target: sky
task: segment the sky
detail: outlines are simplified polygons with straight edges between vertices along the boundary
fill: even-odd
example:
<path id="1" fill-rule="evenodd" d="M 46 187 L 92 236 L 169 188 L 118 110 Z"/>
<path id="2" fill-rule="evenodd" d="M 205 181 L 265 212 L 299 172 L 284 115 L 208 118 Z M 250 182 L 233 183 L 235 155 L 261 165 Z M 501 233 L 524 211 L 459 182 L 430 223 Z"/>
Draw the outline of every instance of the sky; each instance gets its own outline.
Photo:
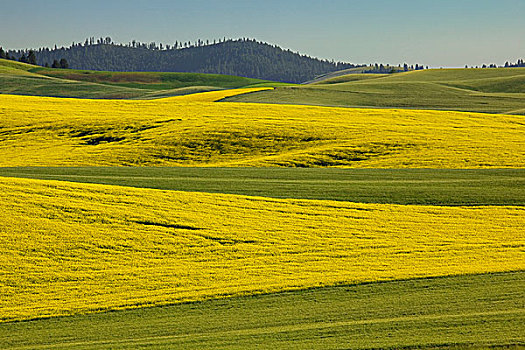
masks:
<path id="1" fill-rule="evenodd" d="M 253 38 L 316 57 L 356 63 L 424 64 L 433 67 L 460 67 L 494 63 L 499 64 L 525 57 L 525 0 L 358 0 L 121 0 L 0 0 L 0 46 L 10 49 L 67 46 L 74 42 L 82 42 L 88 37 L 110 37 L 116 42 L 128 43 L 132 40 L 172 44 L 176 41 L 195 41 L 199 39 L 237 38 L 246 37 Z"/>

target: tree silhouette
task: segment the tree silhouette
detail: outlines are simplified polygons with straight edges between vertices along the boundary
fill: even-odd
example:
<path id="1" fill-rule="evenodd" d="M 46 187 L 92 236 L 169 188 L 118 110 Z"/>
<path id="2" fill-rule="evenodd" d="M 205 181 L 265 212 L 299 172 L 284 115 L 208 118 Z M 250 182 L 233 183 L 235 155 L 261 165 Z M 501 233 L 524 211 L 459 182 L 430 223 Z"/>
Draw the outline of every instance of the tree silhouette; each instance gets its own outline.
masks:
<path id="1" fill-rule="evenodd" d="M 31 65 L 36 65 L 37 63 L 36 55 L 34 51 L 32 50 L 30 50 L 27 57 L 28 63 L 33 64 Z"/>
<path id="2" fill-rule="evenodd" d="M 59 63 L 60 67 L 61 68 L 65 69 L 69 68 L 69 64 L 67 60 L 64 58 L 62 58 Z"/>

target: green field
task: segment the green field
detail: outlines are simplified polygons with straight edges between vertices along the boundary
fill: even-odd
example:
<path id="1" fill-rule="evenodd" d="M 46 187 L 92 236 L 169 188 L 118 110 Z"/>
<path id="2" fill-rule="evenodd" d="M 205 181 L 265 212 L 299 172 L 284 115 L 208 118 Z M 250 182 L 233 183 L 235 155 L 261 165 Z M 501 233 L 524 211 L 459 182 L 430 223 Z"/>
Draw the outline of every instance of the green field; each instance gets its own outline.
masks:
<path id="1" fill-rule="evenodd" d="M 449 110 L 512 114 L 517 116 L 466 116 L 446 125 L 449 135 L 432 112 L 412 112 L 401 119 L 397 111 L 357 110 L 319 108 L 310 117 L 302 106 L 271 112 L 284 106 L 203 103 L 203 112 L 177 105 L 158 105 L 142 123 L 146 107 L 104 107 L 99 111 L 72 105 L 67 109 L 37 102 L 34 114 L 20 107 L 13 118 L 14 107 L 0 106 L 6 117 L 0 142 L 6 159 L 30 159 L 24 166 L 50 158 L 84 160 L 73 153 L 87 148 L 85 155 L 126 157 L 139 155 L 140 147 L 127 141 L 159 141 L 143 149 L 158 151 L 164 145 L 183 145 L 197 161 L 189 167 L 86 167 L 0 167 L 0 176 L 99 184 L 177 191 L 219 193 L 253 196 L 389 204 L 437 206 L 473 206 L 474 216 L 489 205 L 496 210 L 512 209 L 514 214 L 504 219 L 493 214 L 451 256 L 476 248 L 491 221 L 502 220 L 502 229 L 488 238 L 503 237 L 512 227 L 516 233 L 499 248 L 488 245 L 484 253 L 509 247 L 522 254 L 523 236 L 519 228 L 525 206 L 525 169 L 520 162 L 523 148 L 519 131 L 525 110 L 525 68 L 491 69 L 437 69 L 391 74 L 363 74 L 361 68 L 331 73 L 301 86 L 233 76 L 189 73 L 106 72 L 44 68 L 0 59 L 0 94 L 116 99 L 151 99 L 206 91 L 252 87 L 273 87 L 277 89 L 227 97 L 224 101 L 331 106 Z M 119 312 L 101 308 L 89 314 L 0 323 L 0 349 L 346 349 L 525 348 L 525 274 L 522 263 L 499 273 L 420 278 L 348 285 L 322 284 L 330 287 L 306 289 L 296 284 L 287 292 L 229 297 L 163 306 L 145 307 Z M 184 205 L 165 200 L 162 212 L 152 193 L 135 200 L 138 204 L 117 218 L 149 210 L 164 221 L 138 221 L 118 227 L 101 208 L 113 209 L 132 200 L 121 193 L 138 189 L 113 188 L 115 198 L 98 204 L 94 189 L 82 194 L 87 201 L 69 208 L 69 201 L 78 201 L 79 190 L 55 190 L 71 185 L 55 182 L 33 193 L 26 183 L 4 197 L 4 225 L 0 227 L 0 239 L 21 244 L 16 254 L 0 256 L 0 285 L 7 293 L 0 300 L 23 300 L 16 289 L 58 286 L 58 291 L 74 291 L 85 297 L 87 292 L 73 283 L 107 273 L 111 268 L 101 267 L 92 275 L 80 277 L 49 269 L 48 255 L 58 253 L 53 262 L 67 270 L 76 260 L 47 238 L 83 252 L 90 237 L 99 233 L 101 256 L 120 256 L 115 244 L 105 244 L 115 231 L 138 243 L 151 242 L 154 251 L 140 247 L 121 266 L 133 266 L 142 253 L 154 267 L 166 263 L 166 278 L 173 273 L 168 255 L 181 249 L 168 244 L 182 235 L 180 229 L 199 234 L 204 226 L 187 226 L 164 223 L 170 210 Z M 493 150 L 501 150 L 489 160 L 518 159 L 508 169 L 498 165 L 488 169 L 281 168 L 255 167 L 202 167 L 210 155 L 258 152 L 257 148 L 272 155 L 280 145 L 298 153 L 306 143 L 338 140 L 353 147 L 371 136 L 394 140 L 415 134 L 409 129 L 396 128 L 423 117 L 416 113 L 428 113 L 430 122 L 417 142 L 440 155 L 450 151 L 458 159 L 467 159 L 475 150 L 490 158 Z M 315 228 L 312 223 L 322 214 L 299 207 L 297 225 L 285 226 L 279 215 L 289 209 L 280 209 L 260 226 L 273 220 L 279 238 L 307 230 L 345 232 L 344 220 Z M 428 225 L 405 227 L 406 213 L 400 219 L 386 213 L 387 219 L 365 227 L 387 232 L 383 239 L 365 238 L 379 252 L 389 239 L 406 244 L 388 225 L 399 225 L 409 237 L 430 237 Z M 245 201 L 223 215 L 206 204 L 217 218 L 193 205 L 187 218 L 210 219 L 210 230 L 218 230 L 229 219 L 248 209 Z M 457 218 L 445 226 L 443 243 L 434 250 L 443 253 L 452 236 L 463 230 Z M 210 235 L 214 252 L 236 255 L 240 248 Z M 112 301 L 117 287 L 131 286 L 133 268 L 110 280 L 122 285 L 107 287 Z M 286 262 L 277 252 L 269 257 L 270 266 L 310 266 L 294 260 L 294 249 Z M 355 127 L 337 137 L 309 134 L 331 128 L 338 132 L 348 125 Z M 461 208 L 423 207 L 436 219 L 427 221 L 434 227 L 439 220 L 438 210 L 465 210 Z M 88 223 L 95 217 L 105 230 L 84 231 L 76 222 Z M 283 248 L 279 240 L 270 240 L 253 250 Z M 197 252 L 194 257 L 207 266 L 220 265 Z M 345 203 L 329 202 L 328 207 L 339 216 Z M 249 259 L 238 255 L 239 271 L 251 266 Z M 136 231 L 146 236 L 130 236 L 129 225 L 146 225 Z M 55 217 L 77 215 L 69 227 Z M 263 204 L 254 217 L 269 215 L 269 204 Z M 474 255 L 467 266 L 486 263 L 479 255 Z M 515 260 L 503 255 L 501 264 L 522 262 L 519 254 Z M 94 267 L 94 261 L 83 260 L 75 268 Z M 82 244 L 75 245 L 65 232 L 73 232 Z M 147 282 L 145 290 L 161 294 L 161 290 Z M 23 273 L 21 260 L 36 268 Z M 38 229 L 36 223 L 54 220 L 54 224 Z M 203 288 L 213 289 L 216 272 Z M 349 112 L 345 120 L 336 125 L 337 115 Z M 41 201 L 28 208 L 29 200 L 38 195 Z M 326 244 L 330 254 L 336 252 L 337 244 Z M 57 293 L 51 295 L 52 302 L 63 303 Z M 180 260 L 185 274 L 190 260 Z M 51 279 L 41 279 L 45 272 L 54 271 Z M 361 269 L 342 267 L 349 275 Z M 43 115 L 42 127 L 31 127 Z M 194 239 L 182 249 L 194 250 Z M 137 289 L 130 288 L 129 299 L 136 297 Z M 341 260 L 353 249 L 340 250 Z M 101 108 L 102 102 L 81 100 Z M 234 235 L 244 229 L 232 229 L 226 233 Z M 482 130 L 488 119 L 495 125 Z M 238 241 L 249 248 L 254 241 Z M 307 251 L 304 256 L 315 257 L 316 251 Z M 421 266 L 415 263 L 408 265 L 411 271 Z M 88 162 L 83 165 L 120 164 Z M 376 115 L 384 112 L 389 115 L 383 120 Z M 60 141 L 70 148 L 59 150 Z M 289 269 L 279 276 L 292 276 Z M 25 216 L 16 217 L 17 207 Z M 390 127 L 388 137 L 380 136 Z M 513 123 L 500 123 L 510 117 Z M 110 148 L 122 142 L 123 148 Z M 413 253 L 420 254 L 421 243 Z M 107 101 L 130 104 L 139 102 Z M 191 271 L 203 274 L 199 267 Z M 439 143 L 429 143 L 433 136 Z M 359 215 L 351 218 L 363 222 Z M 265 284 L 256 278 L 257 286 Z"/>
<path id="2" fill-rule="evenodd" d="M 132 72 L 109 72 L 82 70 L 44 68 L 17 62 L 0 59 L 0 93 L 42 96 L 91 98 L 142 98 L 146 99 L 180 95 L 200 92 L 247 87 L 268 87 L 290 85 L 257 79 L 215 74 L 183 73 Z"/>
<path id="3" fill-rule="evenodd" d="M 237 194 L 281 198 L 326 199 L 357 202 L 374 203 L 440 205 L 525 205 L 525 169 L 477 169 L 473 170 L 425 169 L 353 169 L 321 168 L 197 168 L 175 167 L 73 167 L 69 168 L 51 167 L 30 167 L 26 168 L 0 168 L 0 176 L 4 176 L 128 186 L 171 190 Z"/>
<path id="4" fill-rule="evenodd" d="M 525 68 L 471 69 L 431 69 L 392 74 L 363 74 L 355 69 L 328 74 L 304 85 L 288 84 L 241 77 L 212 74 L 185 73 L 129 72 L 105 72 L 82 70 L 44 68 L 0 59 L 0 93 L 46 96 L 93 98 L 149 99 L 223 89 L 251 87 L 277 87 L 273 90 L 230 97 L 223 101 L 292 104 L 350 107 L 390 107 L 465 111 L 514 114 L 525 114 Z"/>
<path id="5" fill-rule="evenodd" d="M 243 96 L 236 96 L 225 99 L 225 101 L 294 104 L 353 107 L 390 107 L 465 111 L 512 114 L 525 114 L 525 68 L 498 68 L 496 69 L 440 69 L 422 70 L 388 75 L 380 74 L 365 74 L 329 75 L 326 79 L 302 86 L 280 87 L 272 91 L 260 92 Z"/>
<path id="6" fill-rule="evenodd" d="M 518 349 L 525 346 L 523 327 L 525 320 L 525 272 L 511 272 L 505 273 L 421 279 L 320 288 L 307 290 L 227 299 L 79 316 L 0 324 L 0 348 L 5 349 L 266 349 L 361 349 L 396 348 L 491 348 L 495 345 Z"/>

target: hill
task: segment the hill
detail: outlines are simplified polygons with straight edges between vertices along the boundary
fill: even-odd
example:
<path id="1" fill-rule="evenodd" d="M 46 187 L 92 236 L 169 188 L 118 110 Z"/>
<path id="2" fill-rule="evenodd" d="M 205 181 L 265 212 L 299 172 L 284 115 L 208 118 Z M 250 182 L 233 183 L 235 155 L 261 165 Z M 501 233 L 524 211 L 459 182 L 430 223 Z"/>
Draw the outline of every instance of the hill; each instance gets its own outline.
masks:
<path id="1" fill-rule="evenodd" d="M 216 74 L 144 72 L 110 72 L 81 70 L 45 68 L 9 60 L 0 59 L 0 93 L 45 96 L 91 98 L 141 98 L 145 99 L 189 94 L 199 92 L 255 86 L 279 86 L 284 84 L 264 80 Z"/>
<path id="2" fill-rule="evenodd" d="M 230 97 L 227 101 L 297 104 L 354 107 L 386 107 L 432 109 L 514 114 L 525 114 L 525 68 L 487 68 L 485 69 L 440 69 L 420 70 L 387 75 L 377 74 L 332 74 L 305 86 L 283 87 L 270 91 L 241 96 Z"/>
<path id="3" fill-rule="evenodd" d="M 443 349 L 452 350 L 511 349 L 518 350 L 525 340 L 523 335 L 524 311 L 515 307 L 523 304 L 525 272 L 431 278 L 339 286 L 233 298 L 140 309 L 0 324 L 0 345 L 3 350 L 52 348 L 81 350 L 132 349 L 142 348 L 155 349 L 289 349 L 320 350 L 340 348 L 351 349 Z"/>
<path id="4" fill-rule="evenodd" d="M 523 344 L 524 213 L 524 121 L 522 116 L 421 110 L 343 108 L 287 105 L 216 103 L 235 95 L 264 96 L 273 82 L 234 77 L 179 73 L 123 73 L 49 69 L 10 62 L 0 65 L 2 83 L 11 78 L 14 87 L 35 93 L 40 88 L 94 96 L 122 93 L 145 98 L 203 89 L 206 84 L 219 91 L 150 100 L 106 100 L 0 95 L 0 167 L 0 185 L 0 343 L 1 349 L 212 348 L 310 349 L 365 348 L 510 347 Z M 398 85 L 397 100 L 425 86 L 499 96 L 521 96 L 512 86 L 520 76 L 484 70 L 470 77 L 455 70 L 445 81 L 438 71 L 419 78 L 417 72 L 400 74 L 388 84 L 378 84 L 365 91 L 374 95 Z M 332 76 L 300 89 L 332 92 L 331 87 L 372 83 L 391 76 L 355 74 Z M 237 85 L 257 88 L 223 90 Z M 323 169 L 288 169 L 284 167 L 319 167 Z M 332 167 L 377 168 L 381 169 L 336 169 Z"/>
<path id="5" fill-rule="evenodd" d="M 6 277 L 0 288 L 0 321 L 6 321 L 115 310 L 241 295 L 266 293 L 310 287 L 450 275 L 513 271 L 521 270 L 524 265 L 521 229 L 525 223 L 522 207 L 505 206 L 455 207 L 379 204 L 271 198 L 147 189 L 26 179 L 0 178 L 0 216 L 2 224 L 0 240 L 0 267 Z"/>
<path id="6" fill-rule="evenodd" d="M 321 75 L 310 81 L 304 82 L 304 84 L 312 84 L 321 82 L 325 82 L 329 80 L 333 80 L 339 77 L 345 77 L 349 80 L 360 80 L 355 77 L 360 77 L 365 79 L 372 78 L 380 76 L 385 76 L 394 73 L 399 73 L 404 71 L 402 67 L 388 65 L 384 66 L 383 65 L 379 66 L 368 66 L 364 65 L 362 66 L 345 69 L 332 72 Z M 407 71 L 411 71 L 415 69 L 409 68 L 407 66 Z"/>
<path id="7" fill-rule="evenodd" d="M 249 166 L 397 168 L 461 168 L 522 167 L 525 155 L 523 145 L 524 126 L 522 116 L 511 116 L 455 112 L 378 109 L 352 109 L 305 106 L 213 103 L 236 94 L 259 94 L 260 89 L 236 89 L 146 101 L 92 100 L 0 95 L 0 138 L 0 166 Z"/>
<path id="8" fill-rule="evenodd" d="M 67 48 L 41 49 L 36 52 L 37 63 L 42 66 L 64 58 L 68 61 L 71 68 L 107 71 L 123 71 L 134 72 L 138 71 L 157 72 L 186 72 L 223 74 L 277 81 L 298 83 L 312 79 L 319 75 L 334 71 L 356 67 L 352 64 L 332 62 L 311 57 L 283 49 L 277 46 L 249 39 L 224 40 L 218 43 L 206 45 L 200 42 L 194 45 L 187 45 L 181 48 L 176 48 L 142 44 L 124 45 L 111 43 L 110 40 L 92 44 L 75 44 Z M 11 51 L 10 54 L 16 57 L 20 57 L 22 52 Z"/>

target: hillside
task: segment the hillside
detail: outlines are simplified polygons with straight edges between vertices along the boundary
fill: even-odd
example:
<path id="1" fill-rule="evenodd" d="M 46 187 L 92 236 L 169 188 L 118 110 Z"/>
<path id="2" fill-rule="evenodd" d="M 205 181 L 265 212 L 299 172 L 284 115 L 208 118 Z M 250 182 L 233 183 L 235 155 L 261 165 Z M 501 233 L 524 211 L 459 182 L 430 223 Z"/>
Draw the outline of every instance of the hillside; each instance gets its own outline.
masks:
<path id="1" fill-rule="evenodd" d="M 146 101 L 66 99 L 23 96 L 0 95 L 0 104 L 4 107 L 0 112 L 0 166 L 248 166 L 398 168 L 513 168 L 523 166 L 524 153 L 523 142 L 523 117 L 456 112 L 377 109 L 352 109 L 305 106 L 245 104 L 213 102 L 238 94 L 260 94 L 261 89 L 236 89 Z"/>
<path id="2" fill-rule="evenodd" d="M 3 224 L 0 230 L 0 266 L 6 277 L 0 288 L 0 321 L 17 320 L 150 306 L 250 294 L 256 294 L 321 286 L 437 276 L 516 271 L 524 267 L 521 229 L 525 223 L 522 208 L 509 206 L 455 207 L 379 204 L 287 199 L 172 191 L 53 181 L 0 178 L 0 218 Z"/>
<path id="3" fill-rule="evenodd" d="M 70 68 L 106 71 L 120 71 L 135 72 L 139 71 L 154 72 L 185 72 L 223 74 L 277 81 L 298 83 L 313 79 L 319 75 L 334 71 L 355 67 L 353 64 L 331 62 L 306 56 L 269 44 L 248 39 L 228 40 L 213 44 L 166 49 L 162 47 L 142 45 L 128 46 L 110 43 L 86 44 L 75 44 L 68 48 L 42 49 L 36 52 L 38 65 L 51 64 L 54 60 L 67 59 Z M 19 57 L 23 53 L 11 51 L 12 56 Z"/>
<path id="4" fill-rule="evenodd" d="M 346 74 L 340 75 L 332 74 L 305 86 L 283 87 L 270 91 L 247 95 L 231 97 L 227 101 L 296 104 L 353 107 L 386 107 L 449 110 L 511 114 L 525 114 L 525 68 L 488 68 L 486 69 L 440 69 L 420 70 L 388 75 L 376 74 Z"/>
<path id="5" fill-rule="evenodd" d="M 0 93 L 43 96 L 91 98 L 114 98 L 118 99 L 141 98 L 145 99 L 180 95 L 215 90 L 241 88 L 252 86 L 279 86 L 284 84 L 264 80 L 216 74 L 184 73 L 138 72 L 110 72 L 81 70 L 45 68 L 9 60 L 0 59 Z"/>
<path id="6" fill-rule="evenodd" d="M 518 344 L 523 344 L 524 311 L 515 307 L 523 304 L 525 272 L 486 274 L 432 278 L 338 286 L 216 300 L 96 314 L 50 318 L 25 322 L 0 323 L 0 346 L 5 350 L 52 348 L 82 350 L 133 349 L 221 349 L 252 349 L 271 350 L 275 349 L 314 350 L 337 349 L 343 343 L 345 349 L 411 349 L 438 349 L 456 350 L 463 349 L 523 349 Z"/>
<path id="7" fill-rule="evenodd" d="M 509 347 L 523 343 L 525 258 L 523 252 L 525 157 L 523 116 L 423 110 L 346 108 L 269 104 L 217 103 L 235 96 L 264 96 L 281 83 L 219 75 L 192 73 L 126 73 L 49 69 L 7 61 L 0 72 L 1 83 L 12 79 L 11 87 L 27 93 L 57 92 L 96 97 L 127 93 L 142 100 L 109 100 L 0 95 L 0 167 L 0 191 L 0 295 L 0 349 L 134 349 L 138 348 L 239 349 L 416 348 Z M 390 84 L 376 84 L 369 94 L 399 86 L 391 101 L 399 101 L 423 86 L 465 91 L 453 84 L 469 85 L 471 89 L 511 89 L 511 84 L 521 79 L 508 70 L 444 78 L 438 71 L 419 78 L 419 72 L 401 73 Z M 326 91 L 351 84 L 371 84 L 391 76 L 358 74 L 334 76 L 297 90 Z M 205 84 L 218 91 L 154 99 L 148 98 L 202 89 Z M 521 92 L 476 92 L 517 97 Z"/>
<path id="8" fill-rule="evenodd" d="M 484 206 L 506 205 L 525 206 L 525 168 L 501 169 L 379 169 L 319 168 L 217 167 L 0 167 L 0 176 L 112 185 L 180 191 L 218 193 L 279 198 L 286 198 L 345 201 L 367 203 L 412 205 L 469 206 Z"/>

